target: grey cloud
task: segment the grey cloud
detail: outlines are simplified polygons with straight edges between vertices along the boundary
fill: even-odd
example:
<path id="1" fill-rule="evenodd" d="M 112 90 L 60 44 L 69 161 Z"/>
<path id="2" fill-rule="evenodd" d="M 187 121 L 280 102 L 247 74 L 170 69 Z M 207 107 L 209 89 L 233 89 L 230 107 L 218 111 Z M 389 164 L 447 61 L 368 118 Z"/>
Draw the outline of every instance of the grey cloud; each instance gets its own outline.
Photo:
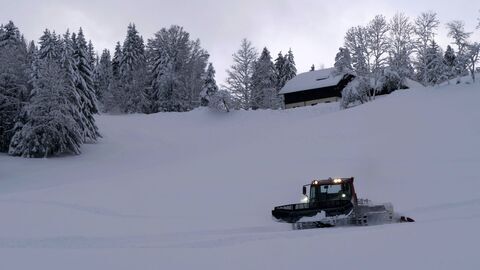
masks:
<path id="1" fill-rule="evenodd" d="M 67 29 L 76 30 L 82 25 L 88 38 L 92 39 L 98 51 L 104 48 L 112 49 L 116 41 L 123 41 L 128 23 L 135 22 L 139 30 L 146 40 L 161 28 L 174 24 L 182 25 L 195 38 L 200 38 L 203 45 L 211 54 L 211 59 L 217 70 L 217 79 L 221 84 L 225 77 L 225 71 L 231 63 L 231 56 L 239 46 L 241 39 L 245 37 L 251 40 L 258 49 L 267 46 L 275 57 L 279 50 L 293 49 L 299 71 L 307 71 L 312 64 L 330 66 L 338 49 L 343 43 L 343 36 L 348 27 L 366 24 L 375 14 L 383 14 L 389 17 L 399 10 L 413 17 L 426 10 L 438 11 L 442 24 L 454 19 L 465 20 L 469 29 L 474 29 L 480 6 L 476 0 L 457 0 L 454 5 L 450 2 L 428 1 L 380 1 L 366 0 L 362 1 L 276 0 L 245 0 L 241 1 L 209 0 L 197 1 L 193 0 L 159 1 L 150 0 L 124 1 L 105 0 L 61 1 L 56 0 L 36 1 L 18 0 L 14 1 L 0 0 L 0 21 L 5 22 L 11 19 L 18 25 L 27 38 L 37 40 L 46 27 L 61 33 Z M 443 24 L 438 37 L 439 43 L 445 46 L 448 42 Z M 474 37 L 479 40 L 478 30 Z"/>

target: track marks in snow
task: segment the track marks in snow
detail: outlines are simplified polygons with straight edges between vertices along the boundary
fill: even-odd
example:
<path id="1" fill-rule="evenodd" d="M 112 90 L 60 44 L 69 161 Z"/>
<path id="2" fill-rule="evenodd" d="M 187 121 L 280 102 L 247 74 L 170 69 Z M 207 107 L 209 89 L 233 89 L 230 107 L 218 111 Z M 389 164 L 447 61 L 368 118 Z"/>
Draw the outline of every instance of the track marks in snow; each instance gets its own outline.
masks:
<path id="1" fill-rule="evenodd" d="M 136 218 L 155 219 L 159 217 L 142 215 L 126 214 L 117 212 L 109 209 L 98 207 L 84 206 L 76 204 L 60 202 L 52 201 L 32 201 L 28 200 L 8 199 L 0 199 L 0 203 L 12 203 L 25 204 L 40 205 L 56 207 L 64 208 L 69 210 L 73 210 L 87 213 L 95 215 L 99 215 L 103 216 L 121 218 Z"/>
<path id="2" fill-rule="evenodd" d="M 257 227 L 229 230 L 207 231 L 203 231 L 179 233 L 180 232 L 155 235 L 129 236 L 92 237 L 88 236 L 70 236 L 48 237 L 22 238 L 0 237 L 0 249 L 12 249 L 16 248 L 21 249 L 117 249 L 136 249 L 191 248 L 216 248 L 228 246 L 233 246 L 255 241 L 264 241 L 274 239 L 296 238 L 301 237 L 309 237 L 304 234 L 299 234 L 293 231 L 289 227 L 279 226 L 273 227 Z"/>
<path id="3" fill-rule="evenodd" d="M 366 232 L 373 230 L 384 230 L 389 228 L 393 225 L 382 225 L 367 227 L 358 227 L 319 229 L 296 231 L 292 230 L 290 226 L 286 224 L 276 224 L 276 226 L 262 227 L 251 227 L 223 230 L 218 230 L 168 233 L 155 235 L 125 236 L 94 237 L 84 236 L 70 236 L 48 237 L 22 238 L 0 237 L 0 249 L 178 249 L 209 249 L 229 247 L 255 242 L 259 242 L 275 240 L 282 240 L 306 239 L 335 234 L 356 233 L 361 231 Z"/>

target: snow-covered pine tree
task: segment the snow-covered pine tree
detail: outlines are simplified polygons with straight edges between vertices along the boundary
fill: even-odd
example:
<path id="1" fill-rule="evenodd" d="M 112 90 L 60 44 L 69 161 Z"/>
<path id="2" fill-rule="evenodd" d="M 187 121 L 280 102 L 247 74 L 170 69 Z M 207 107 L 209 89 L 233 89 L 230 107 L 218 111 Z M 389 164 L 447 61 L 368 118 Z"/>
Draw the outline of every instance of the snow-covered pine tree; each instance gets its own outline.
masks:
<path id="1" fill-rule="evenodd" d="M 29 94 L 33 87 L 32 81 L 33 79 L 32 77 L 34 73 L 33 67 L 34 59 L 35 59 L 37 55 L 38 49 L 36 46 L 34 41 L 30 41 L 27 48 L 27 66 L 28 82 Z"/>
<path id="2" fill-rule="evenodd" d="M 296 67 L 293 53 L 290 48 L 288 52 L 284 57 L 281 52 L 278 55 L 274 62 L 276 75 L 276 82 L 277 94 L 284 86 L 291 79 L 296 76 L 297 71 Z M 279 98 L 282 99 L 284 97 L 279 95 Z M 280 103 L 284 103 L 280 99 Z"/>
<path id="3" fill-rule="evenodd" d="M 456 70 L 457 63 L 456 62 L 456 57 L 455 53 L 453 49 L 450 45 L 448 45 L 444 55 L 444 61 L 446 69 L 446 72 L 449 80 L 455 77 L 457 73 Z"/>
<path id="4" fill-rule="evenodd" d="M 296 63 L 295 62 L 293 53 L 291 49 L 289 49 L 287 53 L 283 58 L 283 63 L 278 63 L 278 68 L 277 66 L 277 62 L 275 62 L 275 64 L 277 71 L 277 76 L 281 76 L 282 77 L 277 77 L 277 90 L 278 102 L 280 103 L 280 107 L 282 107 L 284 103 L 283 100 L 284 96 L 278 94 L 288 81 L 295 77 L 297 73 Z M 280 68 L 282 69 L 279 73 L 278 69 Z"/>
<path id="5" fill-rule="evenodd" d="M 17 124 L 16 131 L 11 141 L 9 151 L 10 155 L 33 158 L 46 157 L 64 153 L 68 153 L 79 154 L 83 137 L 81 128 L 78 125 L 71 113 L 75 108 L 69 101 L 66 85 L 64 80 L 65 76 L 64 70 L 61 66 L 58 59 L 45 57 L 36 61 L 36 73 L 34 82 L 34 86 L 29 104 L 24 109 L 24 122 Z"/>
<path id="6" fill-rule="evenodd" d="M 117 42 L 115 48 L 113 56 L 111 61 L 112 75 L 112 81 L 108 90 L 108 91 L 103 94 L 103 110 L 106 112 L 112 112 L 121 113 L 120 104 L 122 104 L 123 96 L 122 80 L 120 72 L 120 64 L 122 56 L 122 47 L 120 43 L 121 42 Z"/>
<path id="7" fill-rule="evenodd" d="M 126 37 L 122 47 L 122 55 L 120 65 L 121 74 L 125 74 L 137 68 L 140 63 L 145 61 L 145 49 L 143 39 L 139 34 L 136 28 L 135 24 L 130 24 L 128 25 Z"/>
<path id="8" fill-rule="evenodd" d="M 186 32 L 181 26 L 174 25 L 169 28 L 164 28 L 157 32 L 154 38 L 148 41 L 148 62 L 150 66 L 151 82 L 152 91 L 158 91 L 159 98 L 158 103 L 159 109 L 163 111 L 175 111 L 180 112 L 190 110 L 199 105 L 199 95 L 202 89 L 203 81 L 206 65 L 208 61 L 208 54 L 205 50 L 201 48 L 199 40 L 192 41 L 188 32 Z"/>
<path id="9" fill-rule="evenodd" d="M 54 32 L 49 31 L 51 30 L 46 29 L 43 34 L 40 38 L 40 42 L 41 46 L 38 52 L 38 58 L 42 59 L 46 58 L 53 59 L 59 59 L 61 52 L 61 42 L 60 37 Z"/>
<path id="10" fill-rule="evenodd" d="M 285 85 L 284 78 L 285 78 L 284 71 L 285 59 L 282 53 L 283 52 L 279 52 L 277 57 L 274 62 L 275 68 L 276 82 L 276 86 L 278 91 Z"/>
<path id="11" fill-rule="evenodd" d="M 284 84 L 296 76 L 297 72 L 297 70 L 295 62 L 293 53 L 291 49 L 290 48 L 288 52 L 285 56 L 284 58 L 285 62 L 284 60 L 283 70 L 284 68 L 283 75 L 283 82 L 282 88 Z"/>
<path id="12" fill-rule="evenodd" d="M 275 67 L 272 60 L 269 50 L 265 47 L 262 52 L 259 58 L 256 62 L 254 67 L 254 71 L 252 75 L 251 108 L 255 110 L 258 109 L 277 109 L 281 106 L 280 101 L 276 88 L 276 82 Z"/>
<path id="13" fill-rule="evenodd" d="M 86 136 L 89 131 L 99 131 L 95 125 L 94 119 L 89 118 L 90 114 L 85 113 L 85 102 L 86 98 L 83 90 L 82 83 L 83 79 L 77 63 L 75 57 L 77 45 L 79 45 L 74 42 L 78 41 L 76 36 L 67 31 L 61 40 L 59 61 L 59 65 L 62 70 L 64 89 L 58 92 L 62 96 L 64 104 L 59 104 L 65 107 L 60 110 L 66 115 L 61 116 L 67 119 L 73 119 L 77 125 L 66 127 L 69 128 L 75 128 L 79 130 L 71 133 L 72 136 L 78 133 L 81 138 L 80 143 L 91 142 L 94 140 Z M 40 63 L 41 67 L 46 65 L 50 68 L 52 59 L 45 59 L 39 58 L 38 61 Z M 75 151 L 68 150 L 69 152 L 76 153 Z M 43 70 L 36 73 L 42 74 Z M 36 79 L 40 79 L 38 75 Z"/>
<path id="14" fill-rule="evenodd" d="M 115 47 L 114 54 L 112 60 L 112 70 L 115 80 L 119 80 L 118 79 L 120 75 L 120 64 L 122 56 L 122 48 L 120 42 L 117 42 Z"/>
<path id="15" fill-rule="evenodd" d="M 389 49 L 388 67 L 390 67 L 391 71 L 397 73 L 401 81 L 403 82 L 405 78 L 412 77 L 414 72 L 412 65 L 411 56 L 414 50 L 414 42 L 412 37 L 413 35 L 414 28 L 409 19 L 404 13 L 398 13 L 390 20 Z"/>
<path id="16" fill-rule="evenodd" d="M 88 58 L 89 62 L 92 69 L 93 71 L 95 68 L 95 66 L 97 62 L 97 57 L 93 44 L 91 40 L 90 39 L 87 46 Z"/>
<path id="17" fill-rule="evenodd" d="M 233 98 L 237 100 L 241 108 L 248 110 L 252 103 L 251 97 L 252 87 L 252 74 L 253 76 L 255 62 L 258 54 L 255 48 L 249 40 L 243 39 L 239 50 L 233 54 L 233 59 L 234 63 L 227 72 L 227 79 L 225 88 L 231 92 L 233 96 Z"/>
<path id="18" fill-rule="evenodd" d="M 94 142 L 101 136 L 96 125 L 94 116 L 98 111 L 97 102 L 93 85 L 92 70 L 89 60 L 87 44 L 84 35 L 81 27 L 77 35 L 72 34 L 72 43 L 74 50 L 73 57 L 77 66 L 78 76 L 76 87 L 80 97 L 81 111 L 85 120 L 83 128 L 84 128 L 83 133 L 84 142 Z"/>
<path id="19" fill-rule="evenodd" d="M 139 34 L 134 24 L 129 24 L 127 31 L 127 34 L 122 47 L 122 56 L 120 59 L 120 72 L 119 83 L 116 84 L 118 97 L 117 95 L 118 106 L 121 112 L 126 113 L 142 112 L 143 96 L 143 92 L 146 86 L 147 70 L 144 44 L 143 39 Z"/>
<path id="20" fill-rule="evenodd" d="M 87 53 L 89 62 L 92 72 L 92 79 L 93 83 L 92 86 L 94 90 L 96 99 L 97 99 L 97 109 L 101 110 L 98 108 L 101 104 L 99 103 L 98 90 L 98 78 L 99 74 L 97 72 L 97 66 L 99 61 L 99 57 L 95 51 L 95 49 L 91 40 L 89 40 L 87 46 Z"/>
<path id="21" fill-rule="evenodd" d="M 418 16 L 415 20 L 414 26 L 414 30 L 416 37 L 416 47 L 417 55 L 415 63 L 414 62 L 418 80 L 425 86 L 429 84 L 428 75 L 429 71 L 427 54 L 428 56 L 429 47 L 435 36 L 435 32 L 438 27 L 440 23 L 437 18 L 437 14 L 433 12 L 425 12 Z"/>
<path id="22" fill-rule="evenodd" d="M 148 114 L 156 113 L 160 111 L 159 102 L 160 97 L 158 89 L 154 89 L 151 85 L 147 85 L 144 90 L 143 93 L 143 102 L 142 106 L 143 110 L 143 113 Z"/>
<path id="23" fill-rule="evenodd" d="M 78 75 L 73 57 L 72 42 L 67 31 L 62 41 L 55 33 L 50 33 L 47 29 L 40 40 L 40 48 L 34 58 L 32 81 L 33 85 L 32 93 L 29 101 L 22 111 L 21 120 L 16 123 L 15 134 L 10 142 L 9 151 L 10 155 L 26 157 L 46 157 L 63 153 L 80 153 L 80 146 L 83 141 L 83 125 L 85 121 L 84 117 L 80 110 L 80 96 L 77 91 L 76 82 Z"/>
<path id="24" fill-rule="evenodd" d="M 212 63 L 209 63 L 205 79 L 202 90 L 200 94 L 200 99 L 201 97 L 200 104 L 202 106 L 208 106 L 210 101 L 214 95 L 218 92 L 218 87 L 216 83 L 215 76 L 215 71 Z"/>
<path id="25" fill-rule="evenodd" d="M 14 128 L 15 124 L 18 120 L 21 110 L 28 98 L 30 89 L 28 81 L 29 81 L 29 61 L 25 43 L 17 27 L 11 21 L 7 24 L 0 27 L 0 152 L 7 152 L 11 140 L 14 133 Z"/>
<path id="26" fill-rule="evenodd" d="M 443 53 L 437 43 L 433 39 L 427 52 L 427 77 L 428 85 L 436 85 L 440 83 L 448 78 L 447 69 L 443 60 Z"/>
<path id="27" fill-rule="evenodd" d="M 109 50 L 104 49 L 97 64 L 95 68 L 96 80 L 96 91 L 97 89 L 96 95 L 102 107 L 103 111 L 105 111 L 105 98 L 112 94 L 110 92 L 112 86 L 113 78 L 113 71 L 111 57 Z"/>
<path id="28" fill-rule="evenodd" d="M 160 111 L 176 111 L 180 106 L 178 97 L 181 95 L 180 90 L 177 89 L 179 83 L 174 71 L 175 60 L 171 58 L 172 54 L 167 51 L 172 48 L 172 43 L 177 45 L 182 44 L 181 48 L 185 48 L 189 38 L 187 33 L 177 27 L 168 29 L 163 28 L 155 34 L 154 38 L 148 40 L 147 51 L 149 67 L 149 74 L 151 74 L 151 86 L 147 90 L 146 100 L 147 106 L 151 108 L 149 113 L 154 113 Z"/>
<path id="29" fill-rule="evenodd" d="M 350 54 L 349 50 L 346 48 L 340 47 L 338 52 L 335 57 L 335 61 L 334 65 L 335 69 L 335 75 L 339 75 L 347 73 L 351 73 L 353 72 L 351 55 Z"/>
<path id="30" fill-rule="evenodd" d="M 60 46 L 59 62 L 63 72 L 64 78 L 64 91 L 60 92 L 66 98 L 70 105 L 69 113 L 76 122 L 82 136 L 82 143 L 84 140 L 84 135 L 83 130 L 85 130 L 88 122 L 89 122 L 82 110 L 82 94 L 77 86 L 80 79 L 80 77 L 74 57 L 74 45 L 69 30 L 63 36 Z M 51 61 L 56 61 L 56 58 L 39 58 L 39 64 L 40 60 Z M 44 45 L 42 42 L 42 48 Z"/>

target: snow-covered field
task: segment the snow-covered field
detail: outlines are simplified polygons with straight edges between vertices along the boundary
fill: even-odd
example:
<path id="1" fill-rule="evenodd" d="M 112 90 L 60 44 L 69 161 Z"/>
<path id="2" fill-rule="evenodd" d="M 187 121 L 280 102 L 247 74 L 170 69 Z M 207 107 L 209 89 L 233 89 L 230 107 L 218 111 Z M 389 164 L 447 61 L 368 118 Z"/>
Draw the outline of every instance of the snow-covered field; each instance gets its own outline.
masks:
<path id="1" fill-rule="evenodd" d="M 98 144 L 84 146 L 82 155 L 47 159 L 23 159 L 0 155 L 0 269 L 285 269 L 479 269 L 480 219 L 480 84 L 465 84 L 398 92 L 371 103 L 344 111 L 338 111 L 338 103 L 283 111 L 236 112 L 229 114 L 218 114 L 204 110 L 182 113 L 168 113 L 152 115 L 102 116 L 97 118 L 104 137 Z M 295 231 L 291 231 L 290 226 L 272 221 L 270 211 L 276 205 L 300 201 L 301 186 L 316 178 L 326 178 L 331 176 L 355 176 L 357 194 L 379 202 L 390 201 L 398 211 L 416 219 L 417 223 Z"/>

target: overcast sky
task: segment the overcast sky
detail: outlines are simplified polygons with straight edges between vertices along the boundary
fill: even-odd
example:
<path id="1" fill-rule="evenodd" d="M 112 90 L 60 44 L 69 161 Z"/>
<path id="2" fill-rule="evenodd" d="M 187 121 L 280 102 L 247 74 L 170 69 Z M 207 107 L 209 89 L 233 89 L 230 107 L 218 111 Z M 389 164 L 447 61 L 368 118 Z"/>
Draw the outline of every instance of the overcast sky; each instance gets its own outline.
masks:
<path id="1" fill-rule="evenodd" d="M 260 50 L 265 46 L 269 48 L 274 59 L 279 51 L 293 50 L 299 72 L 307 71 L 312 64 L 328 67 L 333 65 L 333 60 L 339 46 L 343 44 L 344 33 L 351 26 L 364 25 L 377 14 L 383 14 L 390 18 L 395 12 L 403 12 L 413 18 L 423 11 L 432 10 L 437 12 L 442 23 L 438 38 L 440 44 L 445 47 L 448 42 L 445 27 L 446 22 L 456 19 L 465 20 L 468 30 L 474 30 L 480 7 L 480 0 L 433 1 L 389 0 L 380 1 L 364 0 L 360 1 L 283 0 L 243 0 L 239 1 L 221 0 L 133 0 L 126 1 L 114 0 L 79 0 L 73 1 L 43 0 L 0 0 L 0 23 L 13 20 L 27 39 L 38 40 L 45 27 L 62 34 L 67 29 L 76 30 L 82 26 L 87 37 L 93 41 L 97 51 L 107 48 L 112 49 L 116 41 L 123 41 L 128 23 L 133 21 L 145 40 L 152 37 L 155 32 L 162 28 L 175 24 L 181 25 L 195 38 L 200 38 L 203 47 L 208 50 L 217 72 L 217 80 L 220 84 L 224 82 L 226 69 L 232 64 L 232 54 L 238 49 L 241 39 L 246 37 Z M 474 38 L 480 40 L 480 31 L 476 31 Z"/>

